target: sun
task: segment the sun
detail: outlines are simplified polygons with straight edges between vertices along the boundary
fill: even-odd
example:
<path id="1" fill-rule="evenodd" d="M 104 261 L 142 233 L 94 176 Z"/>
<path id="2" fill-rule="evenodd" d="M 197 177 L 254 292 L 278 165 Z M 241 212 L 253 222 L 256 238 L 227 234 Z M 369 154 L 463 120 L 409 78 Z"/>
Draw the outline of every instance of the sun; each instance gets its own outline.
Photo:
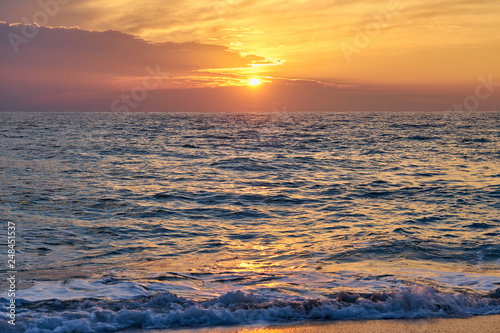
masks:
<path id="1" fill-rule="evenodd" d="M 248 83 L 251 87 L 252 86 L 260 85 L 261 83 L 260 79 L 256 78 L 251 78 L 252 79 L 249 79 Z"/>

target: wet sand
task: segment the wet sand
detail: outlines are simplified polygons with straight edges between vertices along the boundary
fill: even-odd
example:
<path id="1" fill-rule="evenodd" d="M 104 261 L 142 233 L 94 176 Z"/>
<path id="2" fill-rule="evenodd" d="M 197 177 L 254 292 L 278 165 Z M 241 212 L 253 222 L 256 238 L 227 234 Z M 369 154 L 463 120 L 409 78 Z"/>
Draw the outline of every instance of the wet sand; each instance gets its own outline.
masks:
<path id="1" fill-rule="evenodd" d="M 259 325 L 239 327 L 216 327 L 196 329 L 154 330 L 131 330 L 121 331 L 125 333 L 186 333 L 190 332 L 195 333 L 303 333 L 330 333 L 334 332 L 351 333 L 383 333 L 390 332 L 419 333 L 423 332 L 436 333 L 500 333 L 500 315 L 493 315 L 491 316 L 482 316 L 466 318 L 428 319 L 402 320 L 380 320 L 358 321 L 307 322 L 298 324 L 290 325 L 271 326 Z"/>

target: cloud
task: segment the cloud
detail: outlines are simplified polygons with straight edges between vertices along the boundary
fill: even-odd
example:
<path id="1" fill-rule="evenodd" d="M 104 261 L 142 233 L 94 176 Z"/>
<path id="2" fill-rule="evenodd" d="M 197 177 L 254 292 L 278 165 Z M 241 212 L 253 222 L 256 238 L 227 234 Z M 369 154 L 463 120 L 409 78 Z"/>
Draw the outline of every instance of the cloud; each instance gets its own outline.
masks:
<path id="1" fill-rule="evenodd" d="M 8 38 L 0 38 L 0 45 L 4 51 L 0 54 L 0 64 L 24 65 L 40 67 L 47 69 L 116 74 L 117 75 L 143 75 L 145 66 L 159 64 L 163 69 L 173 73 L 188 73 L 195 70 L 206 68 L 222 68 L 245 67 L 254 62 L 267 63 L 267 59 L 253 55 L 243 57 L 223 46 L 194 43 L 149 43 L 137 37 L 116 31 L 93 32 L 72 28 L 56 28 L 38 27 L 36 36 L 24 43 L 18 43 L 19 53 L 15 52 Z M 0 23 L 0 36 L 23 36 L 23 25 L 9 25 Z"/>
<path id="2" fill-rule="evenodd" d="M 50 28 L 0 22 L 0 73 L 0 89 L 4 97 L 10 100 L 9 105 L 13 105 L 12 96 L 26 104 L 43 103 L 56 100 L 100 98 L 106 94 L 129 89 L 148 74 L 148 67 L 158 69 L 173 79 L 178 76 L 197 76 L 196 71 L 211 68 L 251 67 L 252 63 L 271 63 L 267 59 L 254 55 L 243 56 L 229 50 L 223 46 L 195 43 L 151 43 L 137 37 L 116 31 L 94 32 L 73 28 Z M 223 80 L 223 74 L 213 80 Z"/>

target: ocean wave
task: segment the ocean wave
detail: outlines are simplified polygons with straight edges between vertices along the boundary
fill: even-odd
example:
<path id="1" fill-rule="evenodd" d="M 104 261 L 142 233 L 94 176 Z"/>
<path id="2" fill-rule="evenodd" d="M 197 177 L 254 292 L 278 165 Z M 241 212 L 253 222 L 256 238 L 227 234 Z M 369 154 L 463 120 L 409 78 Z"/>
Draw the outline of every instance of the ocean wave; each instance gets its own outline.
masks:
<path id="1" fill-rule="evenodd" d="M 500 288 L 485 295 L 439 292 L 427 286 L 414 285 L 391 291 L 361 294 L 340 292 L 323 299 L 299 298 L 291 300 L 278 299 L 239 291 L 229 292 L 219 297 L 201 301 L 197 301 L 177 296 L 169 292 L 162 292 L 134 299 L 119 300 L 99 299 L 57 300 L 31 302 L 20 300 L 15 328 L 8 323 L 8 300 L 0 299 L 0 328 L 2 332 L 17 332 L 36 333 L 59 332 L 112 332 L 129 328 L 154 329 L 183 328 L 191 328 L 207 326 L 222 326 L 258 323 L 276 323 L 309 320 L 387 319 L 462 317 L 481 315 L 500 314 Z"/>

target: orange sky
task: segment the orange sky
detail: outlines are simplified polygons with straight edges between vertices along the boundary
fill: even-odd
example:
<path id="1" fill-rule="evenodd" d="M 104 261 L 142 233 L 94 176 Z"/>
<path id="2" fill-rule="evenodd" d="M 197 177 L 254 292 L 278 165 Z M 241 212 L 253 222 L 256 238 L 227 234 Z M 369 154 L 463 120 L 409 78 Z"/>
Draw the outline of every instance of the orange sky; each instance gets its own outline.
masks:
<path id="1" fill-rule="evenodd" d="M 500 109 L 500 68 L 498 61 L 500 54 L 500 1 L 442 0 L 433 1 L 417 0 L 328 1 L 240 0 L 143 1 L 47 0 L 38 1 L 19 0 L 0 3 L 0 71 L 0 110 L 32 110 L 38 107 L 69 110 L 89 109 L 107 111 L 114 100 L 136 88 L 133 110 L 208 109 L 212 110 L 269 109 L 282 104 L 294 109 L 438 110 L 462 106 L 467 110 Z M 144 89 L 143 82 L 150 74 L 146 68 L 160 69 L 162 79 Z M 201 99 L 199 105 L 177 101 L 180 97 Z M 241 86 L 240 99 L 234 99 L 233 86 Z M 260 79 L 261 85 L 248 86 L 251 79 Z M 35 23 L 39 24 L 34 33 L 25 25 Z M 219 97 L 210 99 L 204 89 Z M 219 99 L 232 99 L 231 103 L 221 103 Z M 169 89 L 183 89 L 177 95 Z"/>

